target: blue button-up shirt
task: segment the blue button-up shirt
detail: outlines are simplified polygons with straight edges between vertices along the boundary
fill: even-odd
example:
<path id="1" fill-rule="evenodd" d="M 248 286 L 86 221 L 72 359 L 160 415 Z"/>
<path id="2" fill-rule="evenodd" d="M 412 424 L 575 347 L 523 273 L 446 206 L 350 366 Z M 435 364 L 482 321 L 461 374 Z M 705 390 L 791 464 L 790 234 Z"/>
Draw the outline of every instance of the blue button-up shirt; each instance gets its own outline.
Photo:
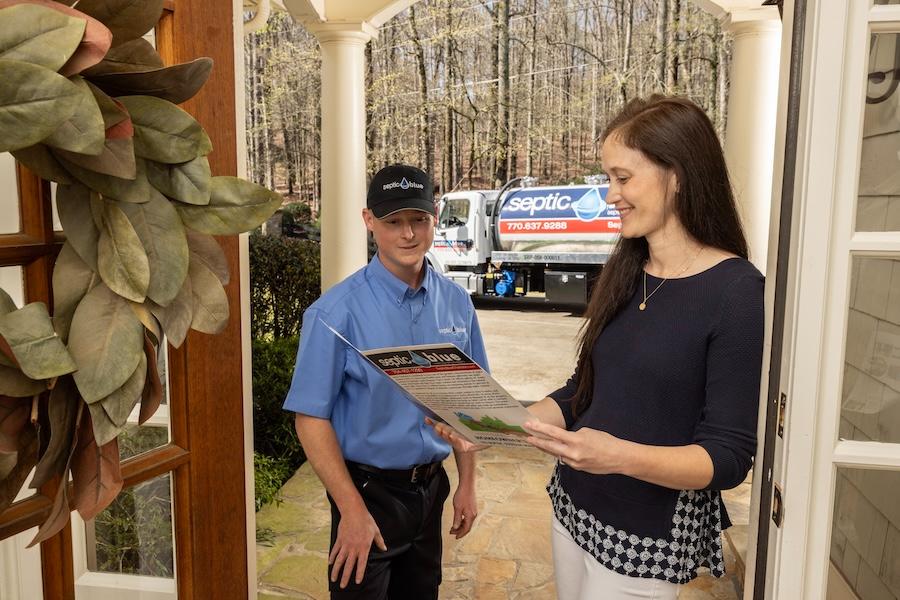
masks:
<path id="1" fill-rule="evenodd" d="M 376 255 L 368 265 L 326 292 L 304 313 L 300 344 L 293 379 L 283 408 L 287 410 L 331 421 L 345 459 L 387 469 L 400 469 L 444 459 L 451 448 L 424 423 L 424 414 L 392 381 L 369 365 L 326 327 L 324 322 L 338 331 L 360 350 L 408 345 L 449 342 L 455 344 L 484 368 L 488 367 L 483 341 L 474 308 L 467 292 L 428 266 L 421 286 L 414 290 L 387 270 Z"/>

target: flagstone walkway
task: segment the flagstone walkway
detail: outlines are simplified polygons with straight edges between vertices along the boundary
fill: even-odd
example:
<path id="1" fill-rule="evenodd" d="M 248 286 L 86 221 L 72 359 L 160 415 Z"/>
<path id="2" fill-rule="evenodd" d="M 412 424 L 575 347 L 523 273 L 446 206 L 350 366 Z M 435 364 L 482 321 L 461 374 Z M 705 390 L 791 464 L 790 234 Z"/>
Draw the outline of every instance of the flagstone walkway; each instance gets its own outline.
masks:
<path id="1" fill-rule="evenodd" d="M 551 600 L 556 598 L 550 546 L 550 501 L 544 489 L 553 466 L 552 459 L 535 450 L 492 448 L 479 453 L 477 489 L 479 504 L 479 516 L 471 533 L 460 541 L 448 535 L 452 510 L 449 500 L 445 511 L 444 580 L 441 590 L 441 600 Z M 257 515 L 258 527 L 271 529 L 272 543 L 257 545 L 259 600 L 323 600 L 328 599 L 326 573 L 330 513 L 323 489 L 309 465 L 305 463 L 282 490 L 283 503 L 266 506 Z M 728 575 L 722 580 L 703 575 L 682 590 L 680 600 L 736 600 L 734 574 L 738 571 L 731 546 L 726 542 Z M 749 482 L 726 495 L 729 511 L 735 524 L 746 524 L 749 499 Z M 445 462 L 454 490 L 456 479 L 455 466 L 452 459 Z"/>

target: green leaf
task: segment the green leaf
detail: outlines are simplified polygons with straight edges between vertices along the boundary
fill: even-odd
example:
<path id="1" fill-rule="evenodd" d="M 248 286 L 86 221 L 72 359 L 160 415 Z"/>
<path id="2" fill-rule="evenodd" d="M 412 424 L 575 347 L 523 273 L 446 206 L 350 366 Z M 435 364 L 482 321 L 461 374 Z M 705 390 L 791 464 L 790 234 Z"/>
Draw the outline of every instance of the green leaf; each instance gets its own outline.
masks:
<path id="1" fill-rule="evenodd" d="M 86 80 L 100 110 L 104 121 L 104 128 L 108 129 L 127 119 L 131 119 L 123 106 L 89 81 Z"/>
<path id="2" fill-rule="evenodd" d="M 123 202 L 139 203 L 149 201 L 152 197 L 163 197 L 148 181 L 143 160 L 136 159 L 136 165 L 135 178 L 130 180 L 103 174 L 80 167 L 58 154 L 58 157 L 69 172 L 85 185 L 98 192 L 105 197 Z"/>
<path id="3" fill-rule="evenodd" d="M 172 164 L 183 163 L 208 154 L 212 148 L 209 138 L 198 122 L 189 114 L 170 102 L 150 96 L 124 96 L 119 98 L 131 116 L 135 131 L 134 139 L 136 155 L 161 163 Z"/>
<path id="4" fill-rule="evenodd" d="M 54 305 L 53 325 L 63 342 L 67 341 L 71 321 L 78 304 L 83 298 L 100 280 L 99 276 L 82 260 L 72 245 L 68 240 L 63 246 L 56 260 L 53 272 L 52 282 Z"/>
<path id="5" fill-rule="evenodd" d="M 3 365 L 0 365 L 0 395 L 4 395 L 14 397 L 31 397 L 46 390 L 46 382 L 33 380 L 25 375 L 17 368 Z"/>
<path id="6" fill-rule="evenodd" d="M 145 160 L 147 176 L 151 184 L 159 191 L 168 197 L 188 204 L 199 205 L 205 205 L 209 203 L 210 195 L 211 171 L 207 157 L 202 156 L 186 163 L 169 165 Z"/>
<path id="7" fill-rule="evenodd" d="M 146 292 L 146 296 L 161 306 L 166 306 L 175 298 L 181 288 L 188 271 L 188 246 L 184 228 L 177 212 L 169 201 L 162 199 L 155 199 L 143 204 L 122 204 L 121 209 L 127 217 L 137 235 L 149 261 L 149 282 Z"/>
<path id="8" fill-rule="evenodd" d="M 193 319 L 193 299 L 191 278 L 189 274 L 175 299 L 167 307 L 162 307 L 152 302 L 148 303 L 153 314 L 159 321 L 164 332 L 170 344 L 175 348 L 179 348 L 185 339 Z"/>
<path id="9" fill-rule="evenodd" d="M 111 73 L 92 76 L 92 81 L 107 93 L 113 96 L 142 95 L 160 98 L 176 104 L 179 104 L 193 97 L 207 81 L 213 65 L 213 60 L 203 57 L 187 63 L 148 70 Z"/>
<path id="10" fill-rule="evenodd" d="M 117 46 L 123 43 L 140 37 L 156 26 L 160 18 L 163 7 L 163 0 L 80 0 L 77 5 L 77 9 L 103 22 L 113 32 L 113 47 Z"/>
<path id="11" fill-rule="evenodd" d="M 0 287 L 0 315 L 3 315 L 18 309 L 15 303 L 7 292 Z"/>
<path id="12" fill-rule="evenodd" d="M 58 380 L 56 385 L 50 394 L 48 405 L 48 417 L 50 428 L 50 440 L 46 450 L 40 459 L 30 485 L 31 489 L 38 489 L 56 476 L 61 476 L 64 472 L 73 447 L 75 430 L 80 412 L 84 404 L 73 382 L 70 377 L 63 377 Z"/>
<path id="13" fill-rule="evenodd" d="M 193 317 L 190 328 L 204 333 L 213 334 L 220 333 L 227 324 L 229 316 L 228 298 L 222 284 L 213 272 L 200 261 L 192 260 L 189 269 L 193 301 Z"/>
<path id="14" fill-rule="evenodd" d="M 149 71 L 163 67 L 164 63 L 155 48 L 146 39 L 138 38 L 119 45 L 109 50 L 102 61 L 84 72 L 85 76 L 92 77 L 112 73 L 144 71 Z"/>
<path id="15" fill-rule="evenodd" d="M 35 144 L 35 145 L 13 151 L 12 154 L 17 160 L 43 179 L 56 182 L 60 184 L 71 184 L 74 180 L 46 146 L 42 144 Z"/>
<path id="16" fill-rule="evenodd" d="M 192 262 L 194 260 L 200 262 L 216 275 L 223 285 L 227 285 L 230 278 L 228 262 L 224 252 L 216 239 L 209 235 L 195 232 L 188 230 L 187 238 Z"/>
<path id="17" fill-rule="evenodd" d="M 97 270 L 97 249 L 99 238 L 99 231 L 91 215 L 91 196 L 98 196 L 82 184 L 76 183 L 71 185 L 58 185 L 56 194 L 57 208 L 60 221 L 67 236 L 67 240 L 85 263 L 93 270 Z"/>
<path id="18" fill-rule="evenodd" d="M 48 379 L 72 372 L 77 367 L 54 329 L 45 304 L 38 302 L 33 302 L 18 310 L 0 316 L 0 333 L 10 346 L 23 373 L 34 380 Z"/>
<path id="19" fill-rule="evenodd" d="M 150 272 L 148 256 L 137 233 L 122 209 L 112 202 L 105 201 L 103 216 L 104 225 L 100 232 L 98 244 L 98 271 L 105 284 L 113 291 L 123 297 L 140 303 L 145 300 L 150 280 Z"/>
<path id="20" fill-rule="evenodd" d="M 115 432 L 109 429 L 98 431 L 95 420 L 94 434 L 98 444 L 103 445 L 112 440 L 126 424 L 133 409 L 141 398 L 147 374 L 147 365 L 146 356 L 142 352 L 140 363 L 126 383 L 110 395 L 94 404 L 90 405 L 92 407 L 99 406 L 107 415 L 116 428 Z"/>
<path id="21" fill-rule="evenodd" d="M 0 80 L 3 84 L 0 88 L 0 131 L 4 132 L 0 140 L 0 152 L 16 150 L 36 144 L 51 134 L 75 113 L 79 91 L 72 82 L 51 70 L 27 63 L 0 59 Z"/>
<path id="22" fill-rule="evenodd" d="M 77 76 L 70 80 L 79 90 L 80 95 L 75 113 L 49 136 L 43 142 L 50 146 L 81 154 L 96 155 L 104 149 L 105 131 L 103 117 L 93 94 L 83 78 Z"/>
<path id="23" fill-rule="evenodd" d="M 72 17 L 47 7 L 30 4 L 18 4 L 0 10 L 0 21 L 4 22 L 0 30 L 0 59 L 20 61 L 40 66 L 55 72 L 65 64 L 77 49 L 84 35 L 86 27 L 86 20 Z"/>
<path id="24" fill-rule="evenodd" d="M 212 178 L 210 189 L 211 196 L 209 205 L 200 207 L 187 205 L 180 203 L 175 205 L 185 225 L 193 230 L 214 235 L 232 235 L 251 230 L 270 217 L 282 203 L 282 197 L 276 193 L 257 185 L 235 177 L 221 176 Z"/>
<path id="25" fill-rule="evenodd" d="M 124 384 L 135 370 L 143 353 L 143 327 L 126 300 L 112 292 L 104 285 L 98 285 L 89 292 L 77 307 L 72 322 L 69 339 L 69 350 L 79 368 L 73 375 L 79 391 L 87 402 L 92 403 L 107 396 Z"/>
<path id="26" fill-rule="evenodd" d="M 97 181 L 99 177 L 106 175 L 121 179 L 133 181 L 137 179 L 137 169 L 132 138 L 122 138 L 114 139 L 106 138 L 100 153 L 95 156 L 84 154 L 79 154 L 58 150 L 53 153 L 68 162 L 89 172 L 94 172 L 96 175 L 86 175 L 90 180 Z M 112 190 L 116 189 L 108 183 L 103 184 L 105 189 Z M 127 188 L 129 184 L 122 184 Z"/>

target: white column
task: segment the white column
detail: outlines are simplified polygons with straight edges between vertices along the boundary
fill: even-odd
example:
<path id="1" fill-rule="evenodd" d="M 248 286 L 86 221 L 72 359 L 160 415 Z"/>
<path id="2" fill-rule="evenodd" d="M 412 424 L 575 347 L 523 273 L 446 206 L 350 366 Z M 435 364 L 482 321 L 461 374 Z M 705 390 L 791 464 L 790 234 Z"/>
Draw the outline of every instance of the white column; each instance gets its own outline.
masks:
<path id="1" fill-rule="evenodd" d="M 724 149 L 738 204 L 750 248 L 751 260 L 765 275 L 769 236 L 769 221 L 772 202 L 772 185 L 780 61 L 781 23 L 776 7 L 767 7 L 729 14 L 724 27 L 733 35 L 733 56 L 727 110 L 727 120 Z"/>
<path id="2" fill-rule="evenodd" d="M 378 31 L 366 23 L 322 23 L 308 26 L 318 39 L 322 52 L 321 87 L 321 156 L 322 164 L 321 187 L 321 274 L 322 291 L 326 290 L 366 264 L 366 231 L 361 216 L 361 210 L 365 207 L 366 185 L 365 110 L 365 45 Z"/>

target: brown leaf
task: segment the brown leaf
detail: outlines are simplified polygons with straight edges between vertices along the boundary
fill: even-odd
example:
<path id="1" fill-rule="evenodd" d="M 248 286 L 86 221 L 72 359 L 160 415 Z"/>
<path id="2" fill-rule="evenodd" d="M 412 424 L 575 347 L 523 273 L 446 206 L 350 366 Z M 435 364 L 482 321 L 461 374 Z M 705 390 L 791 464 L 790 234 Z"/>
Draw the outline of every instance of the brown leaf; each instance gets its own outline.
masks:
<path id="1" fill-rule="evenodd" d="M 19 450 L 19 440 L 22 430 L 29 421 L 32 403 L 30 399 L 14 398 L 0 395 L 0 451 L 7 452 L 15 452 Z"/>
<path id="2" fill-rule="evenodd" d="M 100 63 L 92 67 L 83 73 L 86 77 L 90 77 L 112 73 L 146 71 L 161 68 L 164 64 L 156 49 L 146 39 L 138 38 L 127 42 L 123 43 L 111 49 Z"/>
<path id="3" fill-rule="evenodd" d="M 210 74 L 213 64 L 211 59 L 204 57 L 190 62 L 146 71 L 107 73 L 107 74 L 91 76 L 91 81 L 107 93 L 113 96 L 142 95 L 153 96 L 167 100 L 175 104 L 179 104 L 193 97 L 206 82 Z"/>
<path id="4" fill-rule="evenodd" d="M 109 50 L 112 40 L 112 34 L 106 26 L 96 19 L 82 12 L 64 5 L 52 0 L 0 0 L 0 9 L 16 4 L 34 4 L 50 8 L 66 15 L 85 20 L 86 26 L 84 35 L 77 49 L 59 71 L 61 75 L 68 77 L 100 62 Z"/>
<path id="5" fill-rule="evenodd" d="M 57 488 L 57 492 L 49 515 L 45 522 L 41 525 L 37 533 L 27 547 L 30 548 L 50 538 L 55 535 L 64 528 L 69 521 L 70 513 L 67 490 L 67 478 L 62 479 Z"/>
<path id="6" fill-rule="evenodd" d="M 70 376 L 59 379 L 50 395 L 48 409 L 50 432 L 50 439 L 49 444 L 38 464 L 29 487 L 36 489 L 42 486 L 55 476 L 62 475 L 67 469 L 76 441 L 76 433 L 84 404 Z"/>
<path id="7" fill-rule="evenodd" d="M 136 175 L 136 165 L 132 138 L 106 138 L 104 148 L 99 155 L 93 156 L 54 149 L 53 153 L 64 161 L 68 161 L 74 165 L 94 172 L 124 179 L 134 179 Z"/>
<path id="8" fill-rule="evenodd" d="M 139 424 L 142 425 L 155 414 L 161 403 L 163 393 L 161 379 L 158 371 L 157 354 L 156 349 L 148 336 L 145 332 L 145 340 L 144 347 L 147 359 L 147 378 L 142 396 L 139 420 Z"/>
<path id="9" fill-rule="evenodd" d="M 102 21 L 114 34 L 113 44 L 117 46 L 123 43 L 140 37 L 154 27 L 159 20 L 163 7 L 163 0 L 80 0 L 77 5 L 78 9 Z"/>
<path id="10" fill-rule="evenodd" d="M 128 112 L 120 102 L 109 96 L 96 86 L 86 80 L 88 86 L 94 96 L 104 121 L 104 128 L 107 130 L 124 120 L 130 119 Z"/>
<path id="11" fill-rule="evenodd" d="M 7 509 L 12 503 L 37 461 L 37 455 L 39 443 L 35 427 L 26 426 L 20 436 L 19 443 L 18 462 L 6 478 L 0 480 L 0 514 Z"/>
<path id="12" fill-rule="evenodd" d="M 118 442 L 116 438 L 99 448 L 94 439 L 90 416 L 83 413 L 78 432 L 78 440 L 71 467 L 74 485 L 74 506 L 85 521 L 91 520 L 113 501 L 123 486 L 123 479 L 121 475 Z"/>

